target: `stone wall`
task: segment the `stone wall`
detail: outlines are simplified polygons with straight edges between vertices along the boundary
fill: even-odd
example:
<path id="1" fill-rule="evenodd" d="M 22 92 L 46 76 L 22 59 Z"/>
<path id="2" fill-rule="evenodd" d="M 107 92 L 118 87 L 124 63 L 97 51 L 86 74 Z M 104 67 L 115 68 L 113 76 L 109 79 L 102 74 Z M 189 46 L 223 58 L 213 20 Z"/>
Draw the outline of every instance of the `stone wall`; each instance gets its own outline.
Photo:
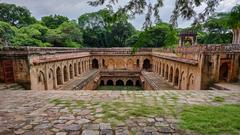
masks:
<path id="1" fill-rule="evenodd" d="M 140 71 L 143 70 L 152 71 L 160 76 L 168 83 L 178 89 L 193 89 L 197 90 L 202 89 L 207 89 L 213 83 L 221 81 L 231 82 L 238 81 L 240 74 L 240 45 L 197 45 L 189 47 L 179 47 L 175 49 L 158 49 L 146 48 L 140 49 L 135 53 L 133 55 L 131 48 L 85 48 L 81 49 L 61 48 L 49 48 L 27 47 L 13 48 L 9 47 L 3 48 L 0 52 L 0 81 L 4 81 L 3 70 L 3 60 L 11 60 L 13 65 L 14 81 L 23 85 L 28 89 L 38 89 L 42 90 L 57 89 L 64 85 L 68 84 L 71 80 L 75 80 L 84 73 L 94 68 L 102 70 L 107 70 L 111 72 L 119 70 L 127 71 L 128 72 L 136 70 Z M 99 80 L 92 81 L 96 84 L 100 84 Z M 96 86 L 87 85 L 86 88 L 92 88 Z M 143 87 L 149 87 L 147 85 Z M 143 83 L 144 80 L 140 82 Z"/>

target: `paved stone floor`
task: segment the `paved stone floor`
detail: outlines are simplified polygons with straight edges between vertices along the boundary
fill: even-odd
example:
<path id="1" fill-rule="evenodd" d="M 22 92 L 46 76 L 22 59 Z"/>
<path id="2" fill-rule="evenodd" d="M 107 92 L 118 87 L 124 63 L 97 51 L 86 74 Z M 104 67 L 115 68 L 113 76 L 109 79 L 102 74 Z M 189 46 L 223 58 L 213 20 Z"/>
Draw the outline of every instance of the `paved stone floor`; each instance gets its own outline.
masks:
<path id="1" fill-rule="evenodd" d="M 232 103 L 236 104 L 240 104 L 240 91 L 179 91 L 175 90 L 171 91 L 32 91 L 26 91 L 20 90 L 16 91 L 8 90 L 2 90 L 0 93 L 0 135 L 7 135 L 17 134 L 32 135 L 77 135 L 81 134 L 86 135 L 125 135 L 132 134 L 147 135 L 170 134 L 174 135 L 183 134 L 194 134 L 189 131 L 183 131 L 178 128 L 179 119 L 177 115 L 182 106 L 188 104 L 194 104 L 215 105 Z M 214 102 L 213 100 L 215 96 L 224 97 L 225 101 L 223 102 Z M 161 105 L 161 109 L 153 105 L 157 104 Z M 141 108 L 145 109 L 147 110 L 141 110 Z"/>

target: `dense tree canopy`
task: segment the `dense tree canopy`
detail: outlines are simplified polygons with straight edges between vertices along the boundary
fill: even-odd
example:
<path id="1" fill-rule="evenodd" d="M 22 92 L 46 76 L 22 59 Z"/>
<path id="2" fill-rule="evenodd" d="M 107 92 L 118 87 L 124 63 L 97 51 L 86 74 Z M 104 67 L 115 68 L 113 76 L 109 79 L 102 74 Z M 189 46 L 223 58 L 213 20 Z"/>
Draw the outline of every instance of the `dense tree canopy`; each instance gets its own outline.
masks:
<path id="1" fill-rule="evenodd" d="M 126 39 L 128 38 L 135 33 L 135 29 L 132 25 L 132 24 L 128 22 L 128 17 L 124 14 L 118 14 L 118 16 L 117 17 L 111 9 L 104 9 L 97 12 L 89 13 L 84 14 L 79 17 L 78 21 L 79 25 L 84 32 L 83 35 L 84 40 L 84 44 L 85 46 L 94 47 L 125 47 L 126 45 Z"/>
<path id="2" fill-rule="evenodd" d="M 144 31 L 143 32 L 139 32 L 135 35 L 134 35 L 127 41 L 129 45 L 132 45 L 137 48 L 140 47 L 170 47 L 175 45 L 178 41 L 178 34 L 177 30 L 173 28 L 170 24 L 164 23 L 160 23 L 155 26 L 150 27 Z"/>
<path id="3" fill-rule="evenodd" d="M 30 11 L 24 7 L 17 6 L 13 4 L 0 3 L 0 21 L 8 22 L 9 23 L 14 26 L 20 27 L 30 25 L 28 24 L 32 24 L 36 22 L 36 20 L 33 16 L 32 18 Z"/>
<path id="4" fill-rule="evenodd" d="M 217 13 L 210 17 L 206 22 L 201 25 L 200 24 L 197 28 L 198 36 L 198 42 L 204 44 L 218 44 L 231 43 L 232 37 L 232 33 L 229 24 L 229 13 Z"/>
<path id="5" fill-rule="evenodd" d="M 69 20 L 67 17 L 59 15 L 53 15 L 55 16 L 51 15 L 50 16 L 46 16 L 41 18 L 42 23 L 46 26 L 51 29 L 53 29 L 57 28 L 57 27 L 65 22 L 68 22 Z"/>

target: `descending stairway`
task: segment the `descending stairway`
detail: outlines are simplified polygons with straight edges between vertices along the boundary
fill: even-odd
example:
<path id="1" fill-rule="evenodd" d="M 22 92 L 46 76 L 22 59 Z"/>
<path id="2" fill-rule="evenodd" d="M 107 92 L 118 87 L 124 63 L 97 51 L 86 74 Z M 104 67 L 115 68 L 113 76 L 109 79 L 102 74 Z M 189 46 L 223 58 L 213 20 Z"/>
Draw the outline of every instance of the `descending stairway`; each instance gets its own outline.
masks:
<path id="1" fill-rule="evenodd" d="M 7 84 L 5 83 L 0 83 L 0 90 L 25 90 L 25 88 L 20 85 L 16 83 Z"/>
<path id="2" fill-rule="evenodd" d="M 235 83 L 220 82 L 218 83 L 216 83 L 212 85 L 209 89 L 212 90 L 240 90 L 240 83 L 239 82 Z"/>
<path id="3" fill-rule="evenodd" d="M 152 72 L 142 71 L 142 73 L 141 71 L 142 75 L 148 83 L 152 86 L 154 90 L 174 90 L 176 89 L 172 86 L 166 83 L 167 82 L 163 79 L 157 74 Z"/>
<path id="4" fill-rule="evenodd" d="M 59 90 L 71 90 L 75 89 L 75 87 L 80 85 L 84 86 L 84 84 L 85 84 L 89 81 L 90 81 L 98 74 L 99 70 L 98 70 L 92 69 L 94 70 L 91 70 L 83 74 L 79 77 L 74 79 L 75 80 L 72 80 L 66 84 L 65 84 L 61 87 L 57 89 Z"/>

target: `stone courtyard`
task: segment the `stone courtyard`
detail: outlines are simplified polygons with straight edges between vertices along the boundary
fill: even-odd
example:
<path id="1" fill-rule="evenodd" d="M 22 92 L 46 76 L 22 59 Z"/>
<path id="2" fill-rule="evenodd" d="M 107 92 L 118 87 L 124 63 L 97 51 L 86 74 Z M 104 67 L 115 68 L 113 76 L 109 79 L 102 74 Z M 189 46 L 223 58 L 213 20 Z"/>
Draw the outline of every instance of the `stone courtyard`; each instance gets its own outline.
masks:
<path id="1" fill-rule="evenodd" d="M 180 119 L 179 118 L 179 114 L 185 105 L 203 105 L 218 106 L 224 104 L 240 104 L 240 91 L 179 91 L 175 90 L 165 91 L 37 91 L 33 90 L 29 91 L 17 90 L 2 90 L 0 93 L 0 135 L 7 135 L 19 134 L 30 135 L 97 135 L 152 135 L 165 134 L 170 135 L 189 134 L 197 134 L 191 131 L 179 128 Z M 217 102 L 213 99 L 220 97 L 225 100 L 221 102 Z"/>

